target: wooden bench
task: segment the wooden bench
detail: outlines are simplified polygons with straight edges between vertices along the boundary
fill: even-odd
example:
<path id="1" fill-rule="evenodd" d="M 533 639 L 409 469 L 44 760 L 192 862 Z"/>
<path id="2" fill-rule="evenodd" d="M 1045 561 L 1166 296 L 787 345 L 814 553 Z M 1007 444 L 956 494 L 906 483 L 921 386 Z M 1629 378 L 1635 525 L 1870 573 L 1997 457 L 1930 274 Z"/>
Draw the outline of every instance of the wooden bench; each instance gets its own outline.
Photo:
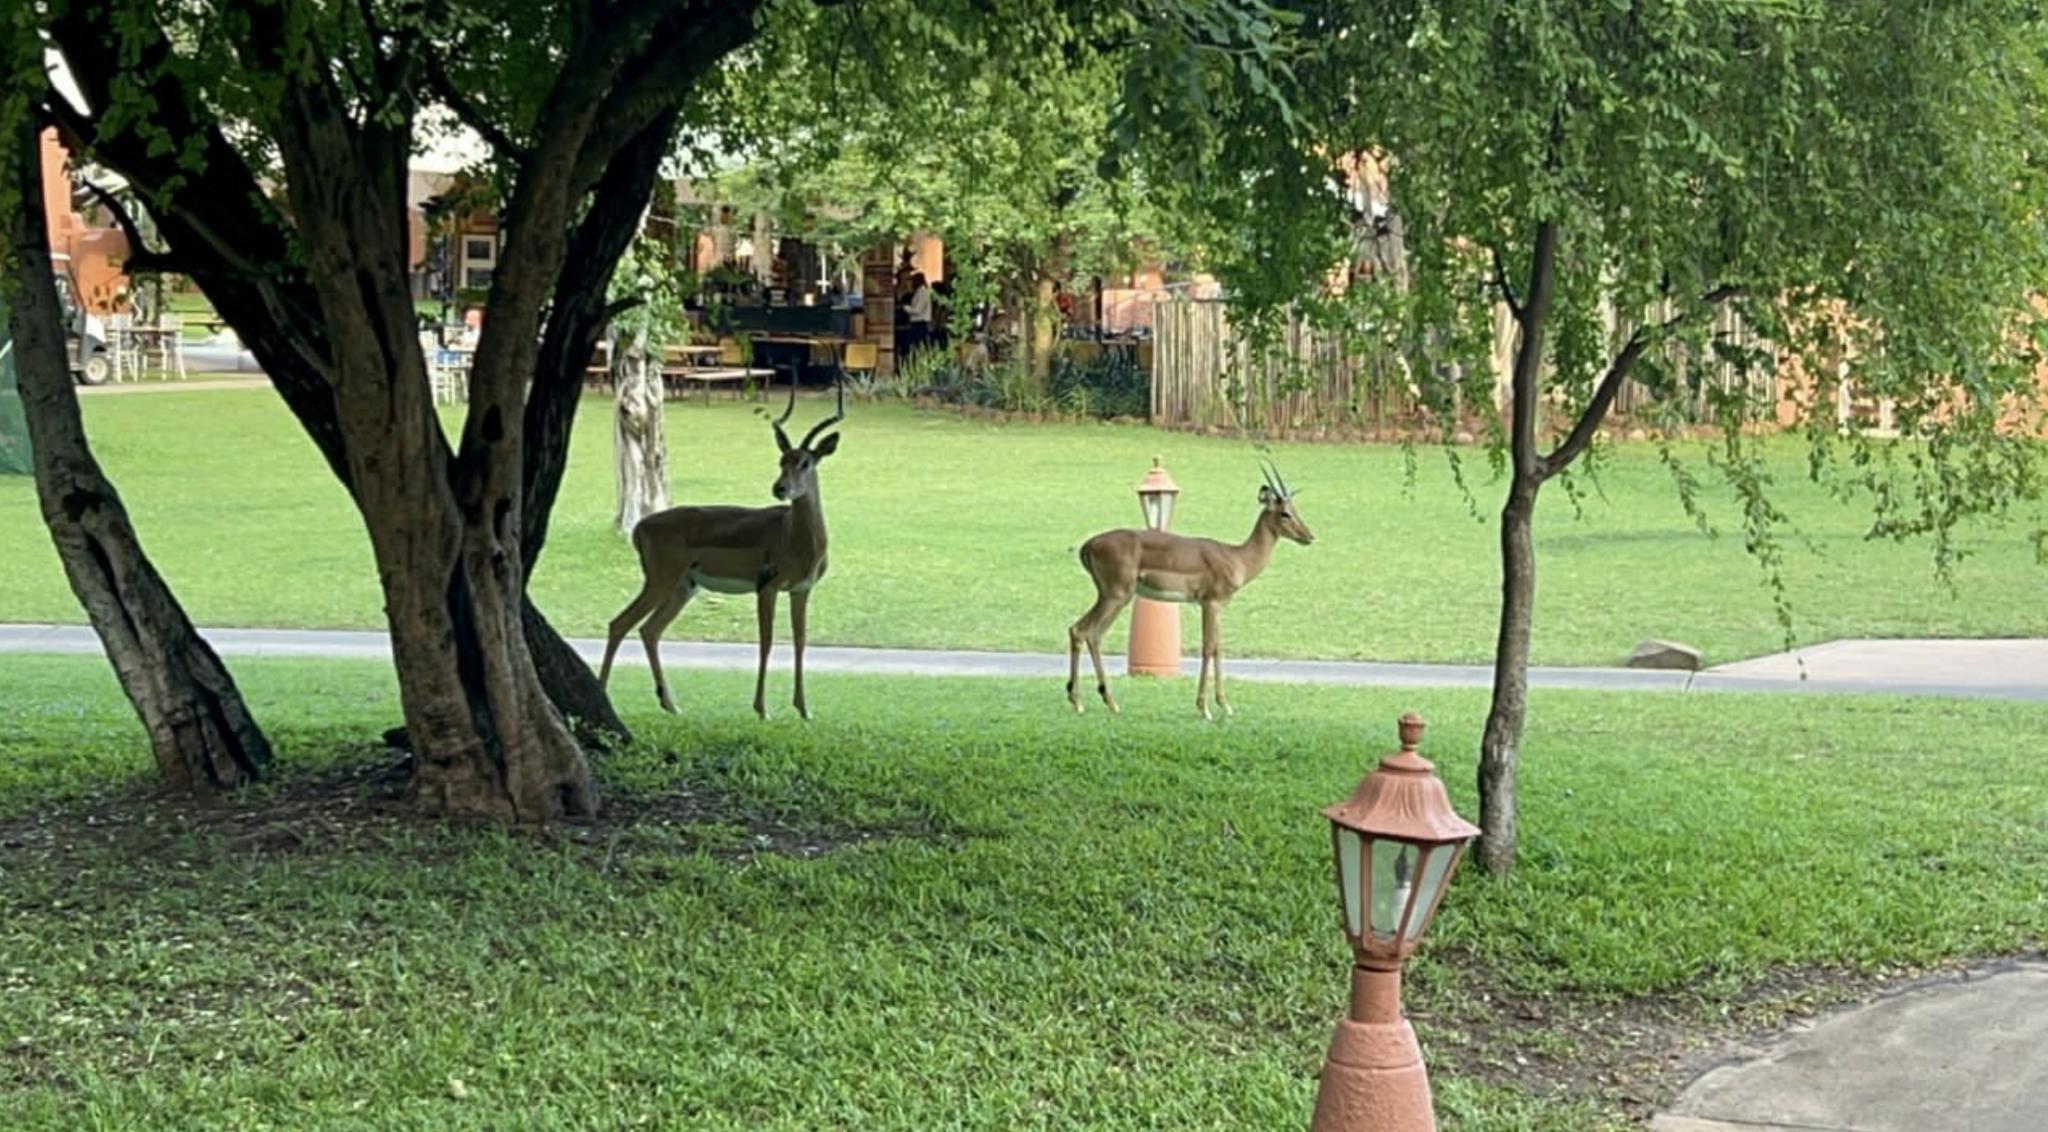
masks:
<path id="1" fill-rule="evenodd" d="M 749 386 L 757 381 L 761 382 L 760 388 L 765 389 L 765 379 L 775 376 L 776 370 L 751 367 L 712 367 L 666 366 L 662 370 L 663 382 L 671 387 L 693 383 L 703 387 L 705 402 L 709 402 L 712 388 L 717 385 L 732 385 L 736 398 L 744 396 Z"/>

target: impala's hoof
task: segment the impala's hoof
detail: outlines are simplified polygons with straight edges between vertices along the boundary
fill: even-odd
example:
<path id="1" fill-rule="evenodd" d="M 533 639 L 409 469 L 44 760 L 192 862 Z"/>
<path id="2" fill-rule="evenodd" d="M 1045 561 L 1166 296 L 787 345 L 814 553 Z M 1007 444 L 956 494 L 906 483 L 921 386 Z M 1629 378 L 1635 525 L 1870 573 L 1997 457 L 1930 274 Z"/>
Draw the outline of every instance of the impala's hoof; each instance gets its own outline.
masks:
<path id="1" fill-rule="evenodd" d="M 664 696 L 660 698 L 659 703 L 662 710 L 670 715 L 679 714 L 678 709 L 672 700 Z"/>

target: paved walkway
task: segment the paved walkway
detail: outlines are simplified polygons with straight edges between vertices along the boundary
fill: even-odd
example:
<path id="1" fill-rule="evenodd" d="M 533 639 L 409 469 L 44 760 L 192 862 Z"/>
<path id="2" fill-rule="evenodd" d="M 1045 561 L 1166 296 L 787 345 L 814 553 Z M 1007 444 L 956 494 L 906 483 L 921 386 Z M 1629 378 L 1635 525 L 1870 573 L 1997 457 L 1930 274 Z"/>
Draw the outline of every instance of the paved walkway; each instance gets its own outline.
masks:
<path id="1" fill-rule="evenodd" d="M 1885 666 L 1848 663 L 1856 653 L 1829 654 L 1830 645 L 1808 650 L 1808 679 L 1801 680 L 1793 663 L 1751 670 L 1779 658 L 1766 658 L 1697 673 L 1622 669 L 1540 667 L 1530 670 L 1534 687 L 1609 691 L 1849 693 L 2048 700 L 2048 642 L 1938 642 L 2020 646 L 1989 660 L 1957 650 L 1927 650 L 1925 664 L 1909 662 L 1927 642 L 1907 642 L 1890 651 L 1877 650 Z M 1031 677 L 1064 680 L 1068 663 L 1065 655 L 813 646 L 805 653 L 809 671 L 907 675 Z M 1404 687 L 1481 688 L 1490 686 L 1491 670 L 1486 666 L 1230 659 L 1230 679 L 1285 683 Z M 390 656 L 383 633 L 354 631 L 211 629 L 204 634 L 223 655 L 358 658 L 378 659 Z M 0 653 L 98 653 L 99 641 L 86 626 L 0 624 Z M 752 670 L 757 650 L 753 644 L 670 641 L 663 644 L 663 664 L 671 668 Z M 570 642 L 593 664 L 601 657 L 602 641 L 581 638 Z M 629 639 L 618 654 L 620 664 L 645 664 L 637 639 Z M 779 643 L 774 663 L 786 667 L 790 652 L 786 641 Z M 1183 666 L 1192 676 L 1198 664 L 1192 657 Z M 1119 656 L 1112 671 L 1120 673 L 1124 664 Z"/>
<path id="2" fill-rule="evenodd" d="M 2023 963 L 1922 985 L 1789 1033 L 1759 1055 L 1711 1070 L 1686 1090 L 1671 1111 L 1652 1119 L 1651 1132 L 2042 1132 L 2048 1121 L 2048 964 Z"/>

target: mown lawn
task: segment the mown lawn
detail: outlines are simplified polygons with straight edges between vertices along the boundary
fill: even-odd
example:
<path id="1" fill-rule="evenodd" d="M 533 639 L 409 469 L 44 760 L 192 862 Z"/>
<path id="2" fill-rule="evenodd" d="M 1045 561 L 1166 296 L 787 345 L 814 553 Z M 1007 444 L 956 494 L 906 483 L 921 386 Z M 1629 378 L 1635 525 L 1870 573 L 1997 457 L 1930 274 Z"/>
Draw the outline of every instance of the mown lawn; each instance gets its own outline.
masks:
<path id="1" fill-rule="evenodd" d="M 1178 529 L 1239 538 L 1251 527 L 1258 481 L 1253 444 L 1118 425 L 1001 425 L 891 405 L 853 405 L 840 454 L 823 467 L 823 493 L 833 533 L 832 575 L 812 607 L 811 634 L 820 643 L 1063 651 L 1068 626 L 1094 596 L 1074 551 L 1094 531 L 1137 521 L 1133 487 L 1154 455 L 1163 455 L 1184 490 Z M 263 390 L 88 397 L 87 425 L 166 575 L 202 624 L 381 628 L 380 603 L 363 533 L 346 500 L 276 398 Z M 1224 621 L 1228 646 L 1236 655 L 1473 662 L 1490 657 L 1497 605 L 1496 487 L 1486 483 L 1482 455 L 1466 455 L 1483 520 L 1475 519 L 1439 451 L 1416 451 L 1415 490 L 1405 487 L 1405 453 L 1396 446 L 1292 445 L 1276 453 L 1319 540 L 1310 548 L 1282 545 L 1268 574 L 1242 593 Z M 1778 650 L 1783 641 L 1758 568 L 1743 549 L 1740 529 L 1710 540 L 1688 522 L 1653 448 L 1623 449 L 1578 517 L 1562 489 L 1546 492 L 1539 523 L 1540 567 L 1535 657 L 1539 663 L 1615 664 L 1643 637 L 1673 637 L 1702 647 L 1710 664 Z M 2004 636 L 2048 634 L 2048 605 L 2028 599 L 2045 581 L 2026 534 L 2039 514 L 1970 532 L 1956 596 L 1934 583 L 1927 546 L 1864 541 L 1868 518 L 1804 480 L 1804 451 L 1788 441 L 1775 450 L 1776 497 L 1807 539 L 1788 539 L 1787 577 L 1802 642 L 1849 636 Z M 543 606 L 565 632 L 598 636 L 639 581 L 631 549 L 611 530 L 610 405 L 593 399 L 579 418 L 571 470 L 534 585 Z M 672 404 L 668 427 L 677 498 L 766 504 L 775 467 L 771 437 L 750 404 Z M 0 620 L 80 621 L 39 521 L 30 483 L 0 479 Z M 671 630 L 680 638 L 753 640 L 753 603 L 707 594 Z M 1739 522 L 1727 492 L 1709 491 L 1709 510 L 1721 524 Z M 798 410 L 802 426 L 825 409 L 813 398 Z M 1200 619 L 1183 619 L 1192 641 Z"/>
<path id="2" fill-rule="evenodd" d="M 1426 744 L 1466 811 L 1482 700 L 1470 693 L 1242 687 L 1235 721 L 1206 727 L 1186 718 L 1184 688 L 1131 682 L 1123 718 L 1065 716 L 1049 682 L 817 680 L 818 723 L 752 720 L 744 674 L 686 674 L 680 719 L 632 715 L 646 742 L 604 764 L 615 802 L 606 821 L 538 837 L 415 824 L 363 802 L 385 757 L 362 742 L 395 717 L 388 669 L 372 664 L 271 661 L 237 667 L 282 748 L 283 782 L 215 811 L 121 798 L 146 767 L 131 718 L 101 661 L 0 658 L 0 999 L 0 1110 L 9 1129 L 1087 1129 L 1300 1127 L 1345 983 L 1320 806 L 1341 796 L 1389 742 L 1397 713 L 1418 708 L 1434 720 Z M 2041 947 L 2048 938 L 2048 719 L 2029 704 L 1538 693 L 1523 773 L 1527 863 L 1506 882 L 1464 872 L 1411 979 L 1409 1001 L 1433 1064 L 1447 1132 L 1606 1131 L 1678 1082 L 1641 1066 L 1713 1049 L 1736 1017 L 1770 1018 L 1832 988 L 1855 994 L 1872 976 Z"/>

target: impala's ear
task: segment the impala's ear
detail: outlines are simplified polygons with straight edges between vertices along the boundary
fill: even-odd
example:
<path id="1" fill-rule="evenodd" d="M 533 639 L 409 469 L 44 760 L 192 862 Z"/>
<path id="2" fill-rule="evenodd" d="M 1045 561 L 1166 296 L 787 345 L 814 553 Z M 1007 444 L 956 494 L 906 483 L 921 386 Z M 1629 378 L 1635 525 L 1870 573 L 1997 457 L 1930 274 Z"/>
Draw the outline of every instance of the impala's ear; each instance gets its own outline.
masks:
<path id="1" fill-rule="evenodd" d="M 1259 502 L 1263 505 L 1270 505 L 1277 498 L 1272 488 L 1267 485 L 1262 485 L 1259 491 Z"/>
<path id="2" fill-rule="evenodd" d="M 840 438 L 840 434 L 835 432 L 828 435 L 813 446 L 812 451 L 813 457 L 820 460 L 836 451 Z"/>

